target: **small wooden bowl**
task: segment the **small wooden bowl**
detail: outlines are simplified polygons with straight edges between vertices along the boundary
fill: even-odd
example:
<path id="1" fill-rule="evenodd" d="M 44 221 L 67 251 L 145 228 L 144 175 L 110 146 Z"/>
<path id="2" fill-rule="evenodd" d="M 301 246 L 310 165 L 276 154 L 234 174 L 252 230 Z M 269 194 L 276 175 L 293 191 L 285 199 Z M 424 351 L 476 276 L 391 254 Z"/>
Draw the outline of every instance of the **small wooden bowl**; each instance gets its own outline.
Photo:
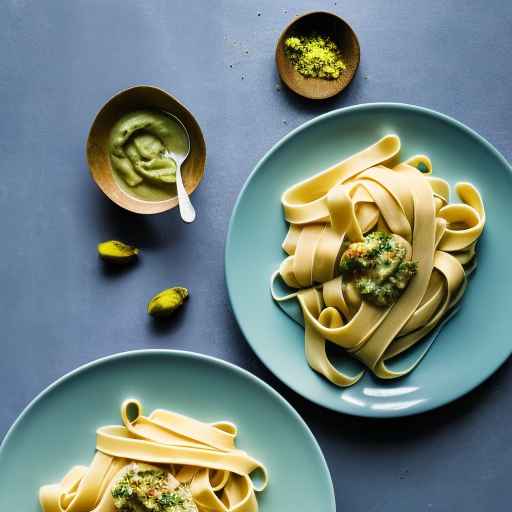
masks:
<path id="1" fill-rule="evenodd" d="M 109 155 L 108 146 L 111 129 L 121 116 L 129 112 L 142 109 L 155 109 L 165 111 L 177 116 L 185 126 L 189 134 L 190 140 L 190 152 L 182 167 L 182 173 L 185 187 L 189 195 L 193 192 L 203 178 L 206 159 L 206 146 L 200 127 L 189 110 L 176 99 L 166 92 L 158 88 L 150 86 L 138 86 L 121 91 L 105 103 L 94 119 L 87 141 L 87 158 L 92 177 L 100 189 L 114 202 L 120 206 L 134 213 L 149 214 L 158 213 L 172 209 L 178 205 L 177 196 L 161 201 L 145 201 L 127 194 L 115 183 Z"/>
<path id="2" fill-rule="evenodd" d="M 360 60 L 360 47 L 357 37 L 349 25 L 342 19 L 334 14 L 326 12 L 312 12 L 296 18 L 285 28 L 278 41 L 276 48 L 276 63 L 280 77 L 285 84 L 297 94 L 310 99 L 325 99 L 340 93 L 352 80 L 358 68 Z M 313 31 L 325 35 L 329 35 L 337 44 L 341 52 L 346 67 L 340 75 L 338 79 L 332 80 L 304 77 L 296 70 L 285 54 L 285 40 L 292 35 L 301 34 L 309 34 Z"/>

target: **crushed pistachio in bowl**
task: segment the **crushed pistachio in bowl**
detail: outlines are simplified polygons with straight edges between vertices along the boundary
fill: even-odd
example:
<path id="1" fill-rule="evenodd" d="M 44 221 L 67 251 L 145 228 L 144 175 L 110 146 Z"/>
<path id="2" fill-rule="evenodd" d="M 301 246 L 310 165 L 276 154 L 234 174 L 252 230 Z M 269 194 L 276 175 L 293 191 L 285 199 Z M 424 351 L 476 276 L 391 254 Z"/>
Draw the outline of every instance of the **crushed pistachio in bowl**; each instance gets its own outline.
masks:
<path id="1" fill-rule="evenodd" d="M 292 35 L 286 39 L 284 43 L 286 55 L 297 71 L 305 77 L 312 78 L 320 78 L 330 80 L 337 79 L 346 67 L 341 54 L 339 47 L 330 36 L 313 32 L 306 35 Z"/>

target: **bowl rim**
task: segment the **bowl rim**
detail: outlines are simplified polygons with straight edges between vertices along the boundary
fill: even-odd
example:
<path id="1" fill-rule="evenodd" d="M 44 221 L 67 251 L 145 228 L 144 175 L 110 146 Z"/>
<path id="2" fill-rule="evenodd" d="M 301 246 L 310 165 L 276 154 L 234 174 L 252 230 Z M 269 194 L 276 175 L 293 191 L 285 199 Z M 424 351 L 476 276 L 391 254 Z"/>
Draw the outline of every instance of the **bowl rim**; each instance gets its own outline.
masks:
<path id="1" fill-rule="evenodd" d="M 275 49 L 275 54 L 274 58 L 276 67 L 280 78 L 287 87 L 296 94 L 302 97 L 310 100 L 319 101 L 325 100 L 333 97 L 339 94 L 351 84 L 357 73 L 360 64 L 361 56 L 361 47 L 356 32 L 346 20 L 337 14 L 329 11 L 321 10 L 304 13 L 294 18 L 287 24 L 278 37 Z M 357 59 L 351 77 L 342 87 L 337 89 L 331 94 L 327 96 L 317 97 L 310 96 L 300 92 L 296 89 L 292 85 L 283 74 L 278 62 L 278 56 L 279 50 L 283 43 L 285 35 L 289 32 L 298 21 L 313 15 L 327 15 L 336 19 L 338 23 L 340 22 L 345 25 L 354 38 L 355 45 L 357 52 Z"/>
<path id="2" fill-rule="evenodd" d="M 133 213 L 145 215 L 152 215 L 172 210 L 178 206 L 177 195 L 175 204 L 170 204 L 171 199 L 166 199 L 162 201 L 148 201 L 129 195 L 117 185 L 122 194 L 126 195 L 137 204 L 139 204 L 141 208 L 131 208 L 119 202 L 106 190 L 99 184 L 95 177 L 93 170 L 93 166 L 89 154 L 91 142 L 91 134 L 100 116 L 113 100 L 127 93 L 142 89 L 152 90 L 166 96 L 186 111 L 197 126 L 200 137 L 200 147 L 198 151 L 203 154 L 204 162 L 202 166 L 200 178 L 187 192 L 190 195 L 196 190 L 204 178 L 206 170 L 207 156 L 207 149 L 205 137 L 200 125 L 196 118 L 190 109 L 176 97 L 160 87 L 149 84 L 138 84 L 119 90 L 111 96 L 99 107 L 94 116 L 87 135 L 85 146 L 85 155 L 90 175 L 93 181 L 108 199 L 118 206 Z M 151 205 L 151 211 L 147 211 L 144 206 Z"/>

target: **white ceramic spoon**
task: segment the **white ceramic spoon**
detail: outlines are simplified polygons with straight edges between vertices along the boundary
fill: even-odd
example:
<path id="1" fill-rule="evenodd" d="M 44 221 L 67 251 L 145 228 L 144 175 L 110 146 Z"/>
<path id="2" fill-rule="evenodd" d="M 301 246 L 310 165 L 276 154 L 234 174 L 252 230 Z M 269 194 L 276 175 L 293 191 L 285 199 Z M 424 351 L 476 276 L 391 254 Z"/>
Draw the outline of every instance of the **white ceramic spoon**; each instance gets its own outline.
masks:
<path id="1" fill-rule="evenodd" d="M 189 223 L 193 222 L 196 218 L 196 213 L 183 183 L 181 172 L 181 166 L 188 156 L 190 152 L 190 138 L 185 126 L 183 124 L 177 117 L 167 112 L 165 113 L 174 119 L 177 125 L 182 129 L 184 137 L 186 141 L 186 150 L 182 155 L 168 150 L 164 152 L 163 156 L 167 158 L 172 158 L 176 164 L 176 185 L 177 189 L 180 215 L 183 221 Z"/>

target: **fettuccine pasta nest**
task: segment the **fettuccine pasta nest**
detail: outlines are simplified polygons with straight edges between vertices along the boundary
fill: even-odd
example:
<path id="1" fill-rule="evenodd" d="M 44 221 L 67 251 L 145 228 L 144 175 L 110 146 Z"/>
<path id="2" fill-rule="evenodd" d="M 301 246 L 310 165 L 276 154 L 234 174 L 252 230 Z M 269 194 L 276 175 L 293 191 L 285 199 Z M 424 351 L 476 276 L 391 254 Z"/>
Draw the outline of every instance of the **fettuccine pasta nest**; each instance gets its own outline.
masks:
<path id="1" fill-rule="evenodd" d="M 289 230 L 282 246 L 287 256 L 272 277 L 271 289 L 273 298 L 280 303 L 297 299 L 301 308 L 305 333 L 305 355 L 310 367 L 334 384 L 343 387 L 353 385 L 363 376 L 364 370 L 355 375 L 349 375 L 334 366 L 326 353 L 326 341 L 333 343 L 358 360 L 379 378 L 388 379 L 400 377 L 410 372 L 419 362 L 430 345 L 410 364 L 398 370 L 390 368 L 390 360 L 405 352 L 440 327 L 455 309 L 465 291 L 468 276 L 476 267 L 476 244 L 484 228 L 485 216 L 483 201 L 477 189 L 468 182 L 457 183 L 455 189 L 462 202 L 449 204 L 450 186 L 443 179 L 432 176 L 432 164 L 426 155 L 416 155 L 400 163 L 400 138 L 395 135 L 388 135 L 369 147 L 324 171 L 289 188 L 282 196 L 282 205 Z M 416 266 L 416 273 L 395 303 L 384 307 L 367 302 L 340 274 L 340 260 L 349 243 L 362 241 L 366 235 L 375 231 L 386 232 L 400 239 Z M 277 295 L 275 283 L 280 277 L 292 292 L 285 295 Z"/>
<path id="2" fill-rule="evenodd" d="M 151 464 L 169 473 L 169 478 L 186 488 L 199 512 L 258 512 L 256 493 L 262 491 L 267 485 L 267 471 L 264 465 L 236 447 L 237 426 L 229 422 L 204 423 L 189 417 L 173 412 L 159 409 L 154 411 L 147 417 L 143 416 L 141 404 L 136 400 L 127 400 L 122 404 L 121 411 L 123 426 L 105 426 L 97 429 L 96 452 L 90 466 L 74 466 L 59 484 L 43 486 L 38 493 L 43 512 L 118 512 L 114 502 L 112 489 L 135 463 Z M 257 471 L 262 475 L 258 486 L 253 481 L 250 474 Z M 171 507 L 166 510 L 181 512 L 181 507 Z"/>

